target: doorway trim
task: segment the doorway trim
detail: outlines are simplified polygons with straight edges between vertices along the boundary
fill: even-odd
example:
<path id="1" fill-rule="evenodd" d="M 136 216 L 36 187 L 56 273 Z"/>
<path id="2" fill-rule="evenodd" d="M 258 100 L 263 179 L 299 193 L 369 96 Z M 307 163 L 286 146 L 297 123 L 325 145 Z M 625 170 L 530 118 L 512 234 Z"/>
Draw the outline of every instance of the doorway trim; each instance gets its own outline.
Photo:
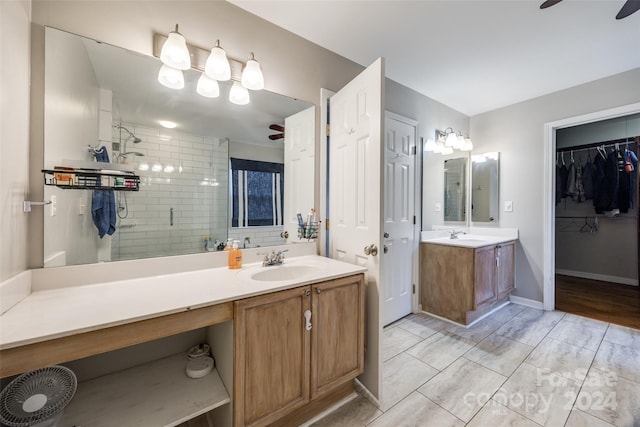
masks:
<path id="1" fill-rule="evenodd" d="M 556 130 L 568 127 L 600 121 L 632 114 L 640 113 L 640 102 L 568 118 L 556 121 L 545 123 L 544 128 L 545 137 L 544 150 L 544 210 L 543 233 L 543 304 L 544 310 L 550 311 L 555 309 L 555 186 L 555 162 L 556 140 Z"/>

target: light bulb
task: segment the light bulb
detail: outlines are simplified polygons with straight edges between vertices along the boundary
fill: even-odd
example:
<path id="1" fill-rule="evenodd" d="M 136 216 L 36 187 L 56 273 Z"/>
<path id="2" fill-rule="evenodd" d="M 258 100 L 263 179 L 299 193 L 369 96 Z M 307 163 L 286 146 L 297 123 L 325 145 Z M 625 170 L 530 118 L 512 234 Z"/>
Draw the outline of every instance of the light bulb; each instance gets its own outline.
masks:
<path id="1" fill-rule="evenodd" d="M 428 139 L 424 147 L 424 151 L 431 152 L 435 151 L 436 146 L 436 142 L 432 139 Z"/>
<path id="2" fill-rule="evenodd" d="M 248 60 L 242 73 L 241 82 L 244 87 L 251 90 L 260 90 L 264 89 L 264 78 L 261 69 L 260 64 L 254 58 L 253 52 L 252 51 Z"/>
<path id="3" fill-rule="evenodd" d="M 217 81 L 209 77 L 204 73 L 202 73 L 197 83 L 197 93 L 204 97 L 213 98 L 217 98 L 220 93 L 219 86 Z"/>
<path id="4" fill-rule="evenodd" d="M 243 86 L 237 82 L 234 82 L 230 91 L 229 96 L 229 101 L 237 105 L 245 105 L 250 102 L 250 98 L 248 90 Z"/>
<path id="5" fill-rule="evenodd" d="M 457 137 L 455 133 L 453 132 L 449 133 L 448 133 L 446 138 L 445 145 L 445 146 L 450 147 L 454 147 L 457 143 Z"/>
<path id="6" fill-rule="evenodd" d="M 186 44 L 186 40 L 178 31 L 178 25 L 176 25 L 176 30 L 170 33 L 161 50 L 160 58 L 163 63 L 175 69 L 184 70 L 191 68 L 190 54 Z"/>
<path id="7" fill-rule="evenodd" d="M 205 72 L 207 76 L 218 81 L 228 81 L 231 77 L 231 71 L 229 62 L 226 55 L 226 52 L 220 47 L 219 40 L 217 40 L 215 45 L 205 63 Z"/>
<path id="8" fill-rule="evenodd" d="M 159 72 L 158 77 L 158 81 L 164 86 L 171 89 L 180 89 L 184 88 L 184 78 L 181 70 L 176 69 L 169 66 L 165 64 L 163 64 Z"/>
<path id="9" fill-rule="evenodd" d="M 462 149 L 464 151 L 472 151 L 473 149 L 473 145 L 472 140 L 468 137 L 466 138 L 465 139 L 465 143 Z"/>

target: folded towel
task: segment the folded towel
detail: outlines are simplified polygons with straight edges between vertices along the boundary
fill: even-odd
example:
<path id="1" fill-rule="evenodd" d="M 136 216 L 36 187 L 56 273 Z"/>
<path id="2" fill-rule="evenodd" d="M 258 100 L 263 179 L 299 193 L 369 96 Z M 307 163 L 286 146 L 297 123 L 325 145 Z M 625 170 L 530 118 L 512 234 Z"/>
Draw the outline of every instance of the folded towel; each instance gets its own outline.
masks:
<path id="1" fill-rule="evenodd" d="M 93 221 L 98 230 L 99 237 L 103 238 L 105 234 L 112 235 L 116 230 L 115 226 L 117 220 L 115 202 L 114 191 L 110 189 L 108 190 L 94 190 L 92 198 L 92 215 Z M 95 154 L 97 162 L 110 163 L 107 151 L 105 147 L 101 147 Z M 102 185 L 99 177 L 97 181 L 97 186 Z"/>

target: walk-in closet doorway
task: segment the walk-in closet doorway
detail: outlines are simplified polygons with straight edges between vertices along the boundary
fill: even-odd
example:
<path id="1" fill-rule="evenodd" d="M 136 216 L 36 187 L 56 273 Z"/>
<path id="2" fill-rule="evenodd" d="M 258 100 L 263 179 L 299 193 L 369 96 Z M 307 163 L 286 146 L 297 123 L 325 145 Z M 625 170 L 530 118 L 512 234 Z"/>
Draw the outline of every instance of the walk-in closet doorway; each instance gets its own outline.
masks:
<path id="1" fill-rule="evenodd" d="M 554 267 L 549 278 L 552 283 L 554 304 L 552 308 L 609 322 L 640 328 L 640 288 L 637 283 L 640 276 L 639 256 L 640 252 L 639 185 L 638 163 L 640 139 L 640 112 L 590 122 L 554 128 L 553 175 L 551 240 Z M 549 309 L 547 300 L 548 292 L 545 292 L 545 308 Z"/>

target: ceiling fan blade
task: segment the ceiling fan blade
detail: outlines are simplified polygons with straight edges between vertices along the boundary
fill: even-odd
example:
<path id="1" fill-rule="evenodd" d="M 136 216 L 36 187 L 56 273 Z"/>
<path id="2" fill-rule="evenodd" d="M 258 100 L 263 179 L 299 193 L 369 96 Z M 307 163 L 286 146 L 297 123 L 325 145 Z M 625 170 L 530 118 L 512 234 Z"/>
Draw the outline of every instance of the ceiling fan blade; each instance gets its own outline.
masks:
<path id="1" fill-rule="evenodd" d="M 625 18 L 639 10 L 640 10 L 640 1 L 638 0 L 627 0 L 616 16 L 616 19 L 619 20 Z"/>
<path id="2" fill-rule="evenodd" d="M 284 134 L 273 134 L 275 135 L 270 135 L 268 136 L 270 140 L 276 140 L 284 138 Z"/>
<path id="3" fill-rule="evenodd" d="M 555 5 L 561 1 L 563 0 L 546 0 L 540 5 L 540 9 L 544 9 Z"/>
<path id="4" fill-rule="evenodd" d="M 280 132 L 284 132 L 285 130 L 286 129 L 282 126 L 277 124 L 271 124 L 269 127 L 269 129 Z"/>

